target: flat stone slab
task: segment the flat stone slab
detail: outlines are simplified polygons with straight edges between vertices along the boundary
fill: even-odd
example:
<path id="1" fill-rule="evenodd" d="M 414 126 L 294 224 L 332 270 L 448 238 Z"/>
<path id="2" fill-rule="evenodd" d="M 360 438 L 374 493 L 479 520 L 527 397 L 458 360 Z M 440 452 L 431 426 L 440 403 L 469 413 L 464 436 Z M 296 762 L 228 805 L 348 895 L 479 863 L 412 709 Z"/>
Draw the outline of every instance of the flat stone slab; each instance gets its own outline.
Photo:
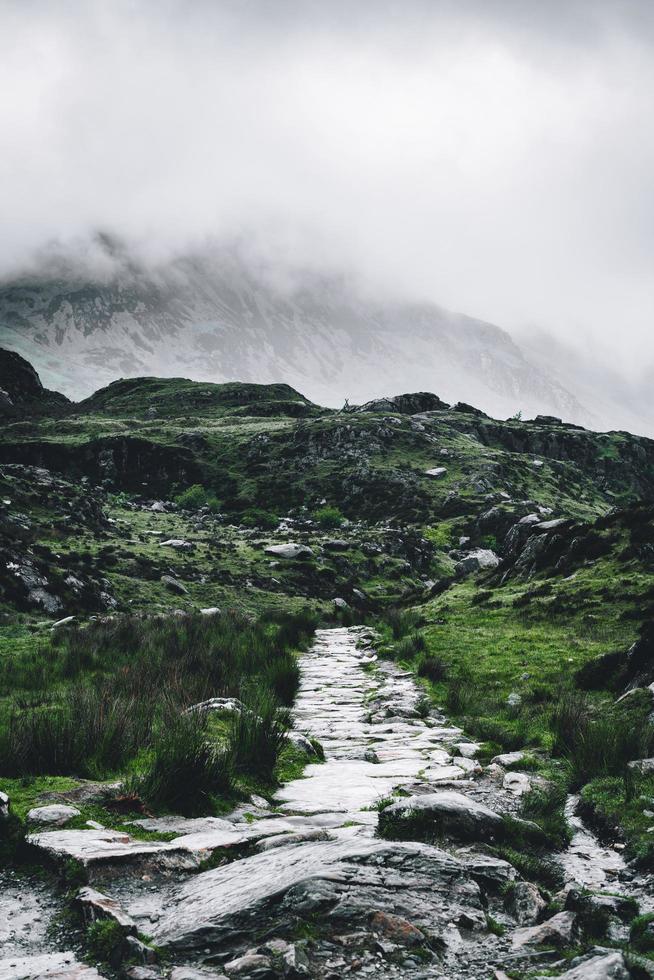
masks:
<path id="1" fill-rule="evenodd" d="M 42 978 L 56 978 L 56 980 L 102 980 L 102 976 L 96 969 L 78 961 L 72 952 L 65 952 L 38 955 L 21 958 L 11 957 L 0 960 L 0 980 L 42 980 Z"/>
<path id="2" fill-rule="evenodd" d="M 459 888 L 465 891 L 467 903 L 482 905 L 478 888 L 466 873 L 465 864 L 438 848 L 424 844 L 387 842 L 367 836 L 359 828 L 343 828 L 333 840 L 310 842 L 289 848 L 275 848 L 193 877 L 170 891 L 163 901 L 160 918 L 146 927 L 158 946 L 192 949 L 223 945 L 231 936 L 246 934 L 250 929 L 287 922 L 297 911 L 321 908 L 324 914 L 345 895 L 349 903 L 360 903 L 363 919 L 373 907 L 393 911 L 399 902 L 405 908 L 409 895 L 423 918 L 427 916 L 432 928 L 445 925 Z"/>

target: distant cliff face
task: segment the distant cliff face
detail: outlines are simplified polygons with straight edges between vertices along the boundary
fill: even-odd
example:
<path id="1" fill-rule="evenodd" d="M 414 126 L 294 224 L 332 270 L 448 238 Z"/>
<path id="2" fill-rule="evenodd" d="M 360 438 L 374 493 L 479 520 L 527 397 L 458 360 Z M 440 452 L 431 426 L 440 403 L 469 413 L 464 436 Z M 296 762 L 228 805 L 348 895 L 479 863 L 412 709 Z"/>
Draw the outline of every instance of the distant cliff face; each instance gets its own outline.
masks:
<path id="1" fill-rule="evenodd" d="M 550 373 L 530 363 L 509 336 L 497 327 L 429 304 L 379 302 L 363 296 L 339 279 L 305 275 L 296 277 L 293 289 L 278 285 L 232 257 L 222 255 L 180 260 L 153 271 L 124 262 L 109 281 L 95 282 L 72 271 L 52 276 L 19 280 L 0 288 L 0 342 L 30 358 L 48 383 L 80 398 L 116 378 L 149 375 L 186 377 L 209 381 L 287 382 L 318 403 L 335 405 L 381 397 L 402 390 L 433 390 L 449 401 L 468 400 L 496 416 L 547 413 L 590 425 L 595 420 Z"/>
<path id="2" fill-rule="evenodd" d="M 0 416 L 13 417 L 30 414 L 54 413 L 68 404 L 68 399 L 60 393 L 47 390 L 42 385 L 38 374 L 31 364 L 17 353 L 0 348 Z"/>

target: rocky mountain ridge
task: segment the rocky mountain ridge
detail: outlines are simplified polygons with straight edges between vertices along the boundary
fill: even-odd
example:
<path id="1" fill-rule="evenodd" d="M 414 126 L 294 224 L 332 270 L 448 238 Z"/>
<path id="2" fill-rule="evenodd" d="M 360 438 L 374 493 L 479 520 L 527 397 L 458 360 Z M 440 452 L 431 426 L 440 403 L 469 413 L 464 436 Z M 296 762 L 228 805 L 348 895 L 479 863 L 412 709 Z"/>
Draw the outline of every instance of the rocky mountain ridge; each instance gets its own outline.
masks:
<path id="1" fill-rule="evenodd" d="M 66 267 L 13 280 L 0 287 L 0 343 L 33 361 L 49 383 L 77 398 L 87 396 L 97 384 L 139 375 L 188 376 L 201 381 L 285 382 L 307 393 L 311 399 L 331 406 L 385 396 L 388 391 L 421 388 L 438 391 L 449 401 L 462 397 L 497 415 L 550 413 L 591 425 L 594 416 L 551 373 L 528 359 L 505 331 L 491 324 L 448 311 L 434 304 L 373 300 L 342 278 L 296 273 L 283 283 L 229 253 L 186 257 L 151 270 L 122 255 L 112 276 L 101 278 Z"/>

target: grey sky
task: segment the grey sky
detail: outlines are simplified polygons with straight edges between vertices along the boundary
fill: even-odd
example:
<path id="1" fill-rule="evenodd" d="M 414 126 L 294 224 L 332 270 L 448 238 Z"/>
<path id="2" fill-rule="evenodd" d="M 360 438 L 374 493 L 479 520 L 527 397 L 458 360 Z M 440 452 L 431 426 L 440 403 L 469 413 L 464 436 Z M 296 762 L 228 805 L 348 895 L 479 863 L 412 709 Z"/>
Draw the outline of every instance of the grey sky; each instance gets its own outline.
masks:
<path id="1" fill-rule="evenodd" d="M 51 239 L 84 241 L 97 228 L 124 235 L 144 255 L 159 259 L 212 237 L 252 235 L 260 251 L 286 260 L 356 271 L 371 289 L 430 299 L 514 330 L 544 329 L 595 347 L 634 372 L 654 361 L 654 5 L 651 1 L 465 0 L 418 2 L 229 2 L 0 0 L 0 32 L 4 40 L 0 74 L 0 274 L 10 275 Z"/>

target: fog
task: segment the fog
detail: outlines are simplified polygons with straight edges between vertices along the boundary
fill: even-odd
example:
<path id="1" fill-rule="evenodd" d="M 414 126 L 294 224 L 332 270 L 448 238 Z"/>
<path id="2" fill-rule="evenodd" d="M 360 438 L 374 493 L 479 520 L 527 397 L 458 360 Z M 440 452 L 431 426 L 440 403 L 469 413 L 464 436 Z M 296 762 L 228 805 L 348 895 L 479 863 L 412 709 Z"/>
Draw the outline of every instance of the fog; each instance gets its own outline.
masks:
<path id="1" fill-rule="evenodd" d="M 501 324 L 520 337 L 553 335 L 638 381 L 654 362 L 654 130 L 650 117 L 654 88 L 654 6 L 650 0 L 605 3 L 600 0 L 429 0 L 425 2 L 234 2 L 1 0 L 0 31 L 5 41 L 0 68 L 0 275 L 8 280 L 57 247 L 94 261 L 87 242 L 100 230 L 122 237 L 143 260 L 157 263 L 213 239 L 246 240 L 254 253 L 285 268 L 294 264 L 355 274 L 367 290 L 426 300 Z"/>

